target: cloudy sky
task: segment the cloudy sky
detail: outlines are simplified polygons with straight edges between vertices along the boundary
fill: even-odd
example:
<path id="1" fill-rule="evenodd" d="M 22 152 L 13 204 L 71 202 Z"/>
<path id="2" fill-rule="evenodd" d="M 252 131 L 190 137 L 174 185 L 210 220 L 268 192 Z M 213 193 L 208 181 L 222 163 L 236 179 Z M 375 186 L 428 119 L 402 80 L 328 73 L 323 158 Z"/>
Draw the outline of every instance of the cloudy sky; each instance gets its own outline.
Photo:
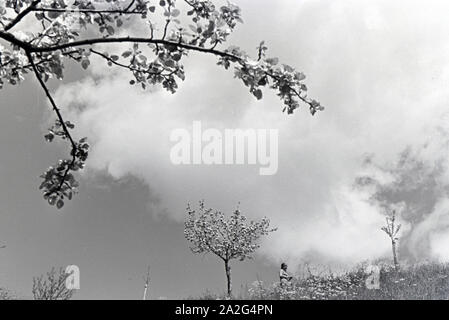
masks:
<path id="1" fill-rule="evenodd" d="M 275 281 L 279 263 L 286 260 L 293 272 L 298 264 L 311 263 L 338 266 L 389 257 L 390 251 L 388 240 L 380 230 L 385 218 L 385 205 L 398 208 L 403 228 L 400 256 L 403 261 L 449 260 L 449 203 L 446 199 L 449 183 L 447 165 L 449 122 L 448 106 L 449 90 L 449 22 L 445 16 L 449 6 L 446 1 L 296 1 L 291 0 L 259 1 L 241 0 L 236 2 L 242 9 L 245 23 L 239 26 L 229 41 L 254 54 L 260 41 L 265 40 L 270 54 L 306 73 L 310 95 L 327 108 L 312 118 L 305 107 L 290 115 L 281 113 L 281 104 L 275 95 L 267 92 L 263 100 L 256 101 L 230 72 L 216 67 L 216 58 L 192 53 L 185 65 L 187 78 L 174 96 L 156 87 L 144 92 L 129 85 L 130 75 L 107 67 L 100 62 L 84 74 L 77 66 L 69 67 L 64 83 L 53 85 L 56 100 L 63 108 L 67 118 L 77 125 L 76 136 L 89 136 L 92 146 L 88 167 L 83 174 L 81 192 L 59 212 L 40 199 L 38 175 L 66 151 L 63 146 L 46 145 L 42 136 L 52 117 L 43 94 L 34 81 L 28 80 L 18 88 L 6 87 L 0 95 L 0 240 L 8 248 L 0 250 L 0 284 L 30 298 L 32 278 L 54 266 L 78 265 L 81 271 L 81 288 L 76 298 L 141 298 L 146 265 L 151 265 L 150 297 L 179 298 L 198 295 L 206 290 L 224 291 L 224 268 L 215 257 L 192 255 L 182 235 L 186 205 L 204 199 L 207 205 L 230 213 L 240 201 L 240 210 L 252 218 L 269 217 L 278 230 L 266 239 L 254 261 L 233 263 L 234 289 L 256 280 L 257 276 L 268 282 Z M 204 128 L 279 129 L 279 170 L 274 176 L 259 176 L 257 166 L 174 166 L 170 161 L 170 132 L 178 127 L 190 130 L 193 121 L 201 121 Z"/>

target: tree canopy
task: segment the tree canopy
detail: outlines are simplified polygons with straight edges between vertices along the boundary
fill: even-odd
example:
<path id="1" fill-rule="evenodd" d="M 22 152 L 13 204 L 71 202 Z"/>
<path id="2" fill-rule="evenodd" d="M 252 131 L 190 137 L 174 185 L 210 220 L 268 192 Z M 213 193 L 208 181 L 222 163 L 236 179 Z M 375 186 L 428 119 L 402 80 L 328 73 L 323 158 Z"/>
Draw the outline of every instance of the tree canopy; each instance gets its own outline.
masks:
<path id="1" fill-rule="evenodd" d="M 191 243 L 191 251 L 194 253 L 212 253 L 221 259 L 225 264 L 225 268 L 227 279 L 227 290 L 229 295 L 231 295 L 231 270 L 229 262 L 234 259 L 242 261 L 253 258 L 251 257 L 260 246 L 259 242 L 260 238 L 276 230 L 275 228 L 270 228 L 270 222 L 266 217 L 258 221 L 247 221 L 247 218 L 237 209 L 232 213 L 230 217 L 226 217 L 222 212 L 210 208 L 206 208 L 202 200 L 199 205 L 199 210 L 192 209 L 189 204 L 187 211 L 187 218 L 185 222 L 184 234 L 186 239 Z"/>

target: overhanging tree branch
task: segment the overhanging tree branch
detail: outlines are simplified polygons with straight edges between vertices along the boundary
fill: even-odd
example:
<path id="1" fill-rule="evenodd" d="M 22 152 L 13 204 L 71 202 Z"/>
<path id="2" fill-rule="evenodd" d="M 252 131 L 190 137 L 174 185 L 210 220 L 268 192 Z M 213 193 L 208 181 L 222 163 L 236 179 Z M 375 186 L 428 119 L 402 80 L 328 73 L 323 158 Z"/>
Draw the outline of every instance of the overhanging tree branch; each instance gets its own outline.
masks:
<path id="1" fill-rule="evenodd" d="M 177 81 L 185 79 L 183 59 L 189 52 L 198 52 L 218 57 L 217 64 L 227 69 L 233 64 L 235 78 L 240 79 L 253 95 L 258 99 L 262 99 L 262 87 L 274 90 L 284 104 L 284 109 L 291 113 L 303 103 L 309 105 L 312 115 L 318 110 L 323 110 L 319 103 L 306 97 L 307 88 L 302 81 L 306 76 L 285 64 L 278 64 L 278 59 L 265 57 L 267 48 L 262 41 L 257 48 L 257 55 L 254 60 L 240 48 L 233 46 L 222 50 L 216 49 L 217 45 L 225 42 L 238 23 L 242 23 L 240 7 L 229 3 L 219 6 L 208 0 L 184 0 L 189 7 L 186 15 L 190 21 L 187 26 L 178 18 L 180 11 L 173 0 L 162 0 L 154 4 L 144 0 L 132 0 L 124 4 L 125 8 L 111 3 L 109 7 L 97 6 L 92 2 L 60 0 L 52 2 L 47 7 L 39 0 L 7 1 L 0 12 L 0 34 L 0 39 L 10 44 L 10 48 L 0 47 L 0 89 L 6 83 L 16 85 L 24 79 L 27 71 L 31 69 L 37 78 L 56 114 L 57 120 L 45 137 L 48 142 L 56 136 L 69 140 L 71 149 L 71 159 L 60 160 L 55 167 L 51 167 L 41 176 L 44 180 L 40 187 L 49 203 L 62 207 L 64 197 L 71 199 L 72 192 L 78 185 L 71 172 L 83 168 L 88 155 L 86 138 L 76 141 L 69 132 L 74 125 L 65 120 L 45 83 L 51 78 L 63 79 L 64 63 L 67 58 L 80 64 L 85 69 L 89 68 L 91 55 L 96 55 L 107 61 L 108 65 L 113 65 L 130 70 L 134 78 L 129 81 L 130 85 L 139 84 L 145 89 L 147 85 L 161 85 L 170 92 L 174 93 L 178 87 Z M 120 15 L 140 16 L 148 29 L 148 36 L 113 36 L 124 25 Z M 43 30 L 29 30 L 19 33 L 9 31 L 32 12 L 37 26 Z M 112 54 L 108 49 L 103 53 L 94 47 L 101 44 L 133 44 L 119 54 Z M 160 34 L 155 37 L 155 24 L 147 16 L 163 13 Z M 92 38 L 83 39 L 84 34 L 93 34 Z M 78 27 L 85 28 L 86 33 L 81 33 Z M 17 13 L 16 18 L 10 19 L 13 12 Z M 144 49 L 141 44 L 148 45 L 148 50 Z M 24 5 L 28 6 L 21 11 Z"/>
<path id="2" fill-rule="evenodd" d="M 31 66 L 38 81 L 45 93 L 52 107 L 55 112 L 65 134 L 65 137 L 70 141 L 71 147 L 71 152 L 72 158 L 70 164 L 66 166 L 65 170 L 62 176 L 62 178 L 58 186 L 50 191 L 49 195 L 60 192 L 64 183 L 69 172 L 72 168 L 75 163 L 76 159 L 77 149 L 78 151 L 77 145 L 72 137 L 65 121 L 51 94 L 50 93 L 42 78 L 30 52 L 26 51 L 26 54 Z"/>
<path id="3" fill-rule="evenodd" d="M 105 38 L 87 39 L 70 43 L 47 47 L 34 47 L 30 49 L 33 52 L 49 52 L 57 50 L 63 50 L 69 48 L 98 44 L 115 43 L 135 43 L 156 44 L 160 45 L 173 46 L 184 49 L 199 52 L 211 54 L 222 57 L 228 58 L 235 62 L 241 63 L 245 60 L 240 57 L 224 51 L 217 50 L 213 48 L 203 48 L 182 43 L 170 41 L 163 39 L 156 39 L 136 37 L 109 37 Z M 289 87 L 290 90 L 302 101 L 311 107 L 315 107 L 315 101 L 310 101 L 300 94 L 296 89 Z M 264 73 L 271 78 L 278 80 L 281 80 L 277 76 L 269 72 Z"/>
<path id="4" fill-rule="evenodd" d="M 137 37 L 116 37 L 100 38 L 86 39 L 58 45 L 37 47 L 18 39 L 11 34 L 0 31 L 0 37 L 15 44 L 29 52 L 34 52 L 38 53 L 51 52 L 73 48 L 87 46 L 97 44 L 131 43 L 140 43 L 160 45 L 171 46 L 188 50 L 193 51 L 212 54 L 221 57 L 227 58 L 234 62 L 242 63 L 244 60 L 240 57 L 230 53 L 212 48 L 206 48 L 194 46 L 188 44 L 165 40 L 166 39 L 156 39 Z M 302 101 L 311 107 L 315 107 L 314 105 L 315 101 L 310 101 L 300 94 L 296 89 L 289 87 L 290 90 Z M 278 80 L 280 78 L 269 72 L 266 72 L 266 75 L 274 79 Z"/>
<path id="5" fill-rule="evenodd" d="M 42 79 L 36 65 L 33 60 L 32 56 L 30 52 L 26 51 L 27 56 L 31 66 L 38 80 L 52 106 L 52 107 L 61 123 L 63 128 L 66 133 L 69 140 L 72 146 L 72 148 L 76 149 L 76 145 L 66 125 L 61 113 L 54 100 L 49 91 L 49 90 Z"/>

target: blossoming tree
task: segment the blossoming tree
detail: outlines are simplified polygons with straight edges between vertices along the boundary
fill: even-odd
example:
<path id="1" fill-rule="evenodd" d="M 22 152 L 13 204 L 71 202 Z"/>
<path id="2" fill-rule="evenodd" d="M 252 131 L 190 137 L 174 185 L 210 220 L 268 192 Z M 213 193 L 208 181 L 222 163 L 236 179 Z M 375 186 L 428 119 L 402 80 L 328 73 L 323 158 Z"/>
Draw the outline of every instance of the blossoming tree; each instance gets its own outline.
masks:
<path id="1" fill-rule="evenodd" d="M 258 221 L 247 221 L 247 219 L 237 208 L 230 217 L 226 217 L 222 212 L 214 210 L 210 208 L 206 209 L 203 201 L 200 201 L 198 213 L 188 205 L 187 210 L 188 217 L 185 222 L 184 236 L 192 244 L 191 249 L 193 253 L 212 253 L 220 258 L 224 262 L 227 281 L 227 293 L 230 297 L 232 293 L 231 276 L 231 271 L 230 260 L 237 259 L 241 260 L 250 259 L 259 246 L 258 242 L 260 238 L 277 229 L 269 227 L 270 222 L 266 217 Z"/>

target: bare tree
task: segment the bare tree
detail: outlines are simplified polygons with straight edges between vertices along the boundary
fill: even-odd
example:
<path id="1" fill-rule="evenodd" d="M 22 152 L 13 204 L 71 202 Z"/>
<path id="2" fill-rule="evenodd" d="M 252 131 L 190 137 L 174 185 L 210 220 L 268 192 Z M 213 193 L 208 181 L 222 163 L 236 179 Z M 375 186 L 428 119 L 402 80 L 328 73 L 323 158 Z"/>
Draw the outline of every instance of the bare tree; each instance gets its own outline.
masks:
<path id="1" fill-rule="evenodd" d="M 71 299 L 75 291 L 66 287 L 66 279 L 71 275 L 68 273 L 66 273 L 64 268 L 57 269 L 53 267 L 46 275 L 42 275 L 38 277 L 33 278 L 33 285 L 32 292 L 35 300 L 67 300 Z"/>
<path id="2" fill-rule="evenodd" d="M 224 262 L 227 282 L 227 292 L 228 296 L 232 296 L 231 271 L 230 260 L 237 259 L 243 261 L 251 258 L 253 253 L 259 248 L 258 240 L 263 236 L 277 229 L 269 229 L 270 222 L 266 217 L 258 221 L 247 221 L 247 218 L 237 209 L 230 217 L 226 218 L 222 212 L 211 209 L 206 209 L 203 201 L 200 201 L 198 214 L 188 206 L 187 208 L 188 216 L 185 222 L 184 236 L 192 244 L 191 249 L 193 253 L 212 253 L 217 256 Z"/>
<path id="3" fill-rule="evenodd" d="M 383 231 L 387 234 L 391 241 L 393 258 L 394 266 L 397 271 L 399 268 L 399 264 L 396 251 L 397 249 L 397 241 L 399 240 L 398 235 L 399 232 L 401 227 L 401 224 L 397 224 L 396 219 L 396 210 L 392 210 L 391 215 L 386 217 L 386 225 L 380 229 Z"/>
<path id="4" fill-rule="evenodd" d="M 268 49 L 264 42 L 260 43 L 253 58 L 238 47 L 219 48 L 228 38 L 238 23 L 242 23 L 240 7 L 228 2 L 217 7 L 211 0 L 184 0 L 179 7 L 176 0 L 131 0 L 127 1 L 59 0 L 7 0 L 0 1 L 0 89 L 6 83 L 17 85 L 30 73 L 34 75 L 46 96 L 56 116 L 55 123 L 44 137 L 49 142 L 59 137 L 69 144 L 70 153 L 68 158 L 60 160 L 41 175 L 43 181 L 40 186 L 48 203 L 59 208 L 77 192 L 79 184 L 74 177 L 75 172 L 84 168 L 89 152 L 89 145 L 86 138 L 75 139 L 71 132 L 75 124 L 64 120 L 62 109 L 55 101 L 46 83 L 50 78 L 63 79 L 65 62 L 72 61 L 81 65 L 84 70 L 88 68 L 94 56 L 112 66 L 124 69 L 131 73 L 130 85 L 139 85 L 144 89 L 152 85 L 160 85 L 173 94 L 178 87 L 177 81 L 186 79 L 182 59 L 192 51 L 218 57 L 218 64 L 227 69 L 233 64 L 236 75 L 257 99 L 262 99 L 262 88 L 269 88 L 275 91 L 283 103 L 283 112 L 292 113 L 303 103 L 308 107 L 312 115 L 324 108 L 316 101 L 308 97 L 304 74 L 285 64 L 278 64 L 278 59 L 266 55 Z M 128 27 L 139 24 L 148 31 L 145 36 L 117 36 L 117 32 L 140 29 Z M 118 53 L 110 52 L 111 46 L 98 48 L 102 45 L 123 45 Z M 26 19 L 28 23 L 26 29 L 20 30 L 16 29 Z M 180 16 L 184 8 L 186 16 Z M 8 44 L 7 49 L 1 43 Z"/>
<path id="5" fill-rule="evenodd" d="M 150 265 L 149 267 L 148 265 L 147 272 L 146 276 L 144 280 L 145 280 L 144 291 L 143 296 L 143 300 L 146 300 L 147 294 L 148 289 L 150 281 Z"/>

